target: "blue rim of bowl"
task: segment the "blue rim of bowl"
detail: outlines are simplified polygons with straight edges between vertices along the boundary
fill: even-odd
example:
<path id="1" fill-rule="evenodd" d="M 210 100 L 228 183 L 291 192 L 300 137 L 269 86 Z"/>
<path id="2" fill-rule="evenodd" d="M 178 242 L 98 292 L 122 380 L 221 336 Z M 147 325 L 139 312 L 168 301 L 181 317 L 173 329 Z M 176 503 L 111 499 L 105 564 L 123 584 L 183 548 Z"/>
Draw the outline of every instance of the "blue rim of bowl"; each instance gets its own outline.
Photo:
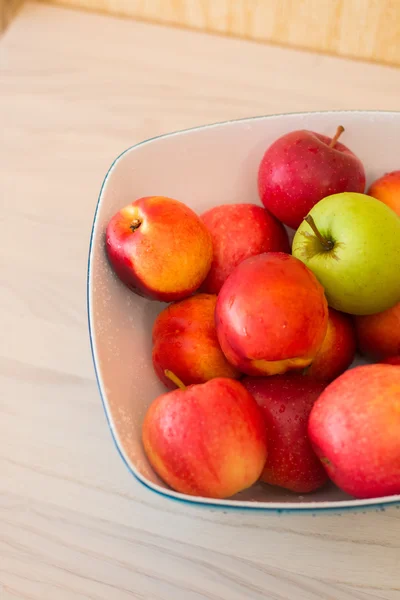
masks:
<path id="1" fill-rule="evenodd" d="M 280 514 L 287 513 L 295 514 L 300 513 L 315 516 L 320 512 L 339 515 L 344 512 L 351 512 L 366 513 L 372 511 L 381 512 L 390 507 L 400 508 L 400 501 L 396 499 L 390 501 L 390 497 L 380 502 L 372 502 L 368 501 L 364 504 L 345 505 L 345 501 L 335 501 L 334 505 L 327 506 L 323 503 L 315 502 L 312 507 L 306 505 L 293 507 L 289 501 L 286 509 L 282 502 L 280 507 L 268 506 L 251 502 L 244 504 L 229 504 L 211 499 L 197 500 L 188 496 L 184 497 L 180 494 L 151 485 L 134 470 L 127 460 L 120 446 L 110 420 L 100 380 L 95 353 L 92 330 L 90 290 L 90 280 L 94 233 L 103 191 L 111 172 L 120 159 L 127 153 L 134 149 L 162 138 L 188 133 L 203 129 L 209 129 L 233 123 L 277 118 L 278 117 L 338 114 L 389 115 L 399 115 L 400 111 L 368 110 L 328 110 L 322 111 L 294 112 L 239 118 L 178 130 L 143 140 L 129 147 L 116 157 L 107 171 L 101 186 L 94 214 L 89 243 L 86 292 L 87 296 L 87 314 L 90 345 L 97 385 L 108 427 L 116 449 L 127 469 L 142 486 L 152 492 L 166 499 L 191 506 L 226 512 L 231 511 L 241 511 L 264 512 Z"/>

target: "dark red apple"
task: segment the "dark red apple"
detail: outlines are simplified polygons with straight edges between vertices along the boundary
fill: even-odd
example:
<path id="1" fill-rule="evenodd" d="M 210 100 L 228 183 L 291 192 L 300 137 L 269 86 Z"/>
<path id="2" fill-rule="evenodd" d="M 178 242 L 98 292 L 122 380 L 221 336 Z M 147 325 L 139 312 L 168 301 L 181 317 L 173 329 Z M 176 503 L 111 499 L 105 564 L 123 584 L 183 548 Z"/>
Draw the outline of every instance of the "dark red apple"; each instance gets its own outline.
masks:
<path id="1" fill-rule="evenodd" d="M 333 139 L 312 131 L 304 130 L 294 131 L 279 138 L 266 150 L 259 167 L 258 178 L 259 195 L 265 207 L 281 221 L 292 228 L 297 229 L 312 207 L 324 197 L 341 192 L 364 192 L 365 184 L 365 171 L 362 163 L 346 146 L 336 141 L 344 129 L 341 126 Z"/>
<path id="2" fill-rule="evenodd" d="M 268 377 L 246 378 L 241 382 L 255 399 L 263 411 L 266 422 L 268 441 L 268 458 L 260 479 L 269 484 L 279 486 L 298 493 L 305 493 L 310 492 L 322 486 L 328 479 L 325 471 L 313 450 L 307 434 L 307 427 L 309 415 L 316 400 L 324 389 L 325 385 L 318 381 L 306 378 L 299 374 L 293 373 Z"/>
<path id="3" fill-rule="evenodd" d="M 388 364 L 393 365 L 400 366 L 400 355 L 395 355 L 397 356 L 391 356 L 381 360 L 380 362 L 383 364 Z"/>

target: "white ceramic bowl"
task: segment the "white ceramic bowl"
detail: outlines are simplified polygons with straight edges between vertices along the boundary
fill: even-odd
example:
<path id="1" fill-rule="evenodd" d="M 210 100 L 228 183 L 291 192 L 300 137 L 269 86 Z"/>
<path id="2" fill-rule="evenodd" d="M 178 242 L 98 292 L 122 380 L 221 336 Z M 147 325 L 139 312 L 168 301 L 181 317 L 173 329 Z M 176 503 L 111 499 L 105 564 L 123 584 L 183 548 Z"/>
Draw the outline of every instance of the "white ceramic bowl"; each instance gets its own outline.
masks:
<path id="1" fill-rule="evenodd" d="M 343 141 L 363 160 L 369 181 L 385 172 L 399 168 L 400 144 L 400 113 L 340 111 L 281 115 L 252 118 L 211 125 L 166 135 L 137 144 L 120 155 L 113 163 L 104 180 L 94 219 L 90 248 L 88 275 L 88 306 L 90 335 L 95 369 L 101 396 L 114 441 L 125 463 L 138 480 L 154 491 L 169 497 L 193 503 L 231 508 L 270 509 L 277 511 L 302 510 L 343 510 L 351 508 L 377 507 L 400 502 L 400 495 L 369 500 L 354 500 L 332 486 L 308 495 L 301 496 L 260 484 L 230 499 L 221 501 L 188 496 L 174 492 L 159 479 L 148 463 L 141 444 L 141 425 L 146 410 L 152 400 L 165 390 L 154 375 L 151 359 L 151 331 L 154 318 L 164 305 L 146 300 L 130 292 L 114 275 L 105 256 L 104 237 L 106 226 L 113 214 L 136 198 L 149 195 L 165 195 L 181 200 L 199 213 L 217 204 L 241 202 L 258 203 L 257 172 L 259 162 L 266 147 L 281 135 L 292 130 L 304 128 L 332 136 L 339 124 L 345 126 Z"/>

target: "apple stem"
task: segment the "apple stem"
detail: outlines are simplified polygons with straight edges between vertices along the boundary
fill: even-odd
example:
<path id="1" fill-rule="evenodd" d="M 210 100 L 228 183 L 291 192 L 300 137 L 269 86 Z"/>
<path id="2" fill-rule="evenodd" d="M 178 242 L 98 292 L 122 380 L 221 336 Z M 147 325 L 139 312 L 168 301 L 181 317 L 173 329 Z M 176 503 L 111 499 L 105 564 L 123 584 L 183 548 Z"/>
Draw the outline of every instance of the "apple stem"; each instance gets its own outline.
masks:
<path id="1" fill-rule="evenodd" d="M 165 376 L 173 382 L 179 389 L 184 390 L 186 389 L 186 385 L 171 371 L 169 369 L 165 369 L 164 372 Z"/>
<path id="2" fill-rule="evenodd" d="M 330 148 L 333 148 L 341 135 L 345 130 L 343 126 L 339 125 L 341 126 L 338 126 L 337 130 L 329 145 Z"/>
<path id="3" fill-rule="evenodd" d="M 333 249 L 334 245 L 333 241 L 325 238 L 322 235 L 319 231 L 314 221 L 313 217 L 309 214 L 304 220 L 308 223 L 317 238 L 320 242 L 324 249 L 328 251 Z"/>
<path id="4" fill-rule="evenodd" d="M 129 226 L 132 232 L 133 232 L 140 227 L 141 223 L 141 220 L 139 219 L 134 219 L 130 225 L 131 226 Z"/>

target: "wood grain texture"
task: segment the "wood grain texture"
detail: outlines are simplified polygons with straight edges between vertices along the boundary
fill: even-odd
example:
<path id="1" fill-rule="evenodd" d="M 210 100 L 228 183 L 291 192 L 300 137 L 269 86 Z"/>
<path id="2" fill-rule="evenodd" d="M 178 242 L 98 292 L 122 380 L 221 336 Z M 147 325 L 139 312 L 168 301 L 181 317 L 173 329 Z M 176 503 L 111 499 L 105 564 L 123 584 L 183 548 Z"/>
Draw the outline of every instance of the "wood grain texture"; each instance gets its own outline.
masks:
<path id="1" fill-rule="evenodd" d="M 250 39 L 312 50 L 336 55 L 363 59 L 392 64 L 400 64 L 400 2 L 396 0 L 149 0 L 46 0 L 57 4 L 101 11 L 108 14 L 128 16 L 160 23 L 166 23 Z"/>
<path id="2" fill-rule="evenodd" d="M 284 111 L 339 108 L 396 108 L 400 92 L 399 70 L 137 23 L 28 3 L 0 41 L 0 113 L 3 117 L 0 149 L 1 261 L 0 314 L 0 600 L 393 600 L 399 599 L 400 511 L 393 508 L 379 513 L 309 516 L 244 513 L 202 509 L 163 499 L 140 486 L 128 473 L 112 444 L 94 378 L 88 340 L 85 297 L 87 255 L 92 218 L 103 177 L 114 157 L 127 147 L 147 137 L 167 131 L 225 119 Z"/>

